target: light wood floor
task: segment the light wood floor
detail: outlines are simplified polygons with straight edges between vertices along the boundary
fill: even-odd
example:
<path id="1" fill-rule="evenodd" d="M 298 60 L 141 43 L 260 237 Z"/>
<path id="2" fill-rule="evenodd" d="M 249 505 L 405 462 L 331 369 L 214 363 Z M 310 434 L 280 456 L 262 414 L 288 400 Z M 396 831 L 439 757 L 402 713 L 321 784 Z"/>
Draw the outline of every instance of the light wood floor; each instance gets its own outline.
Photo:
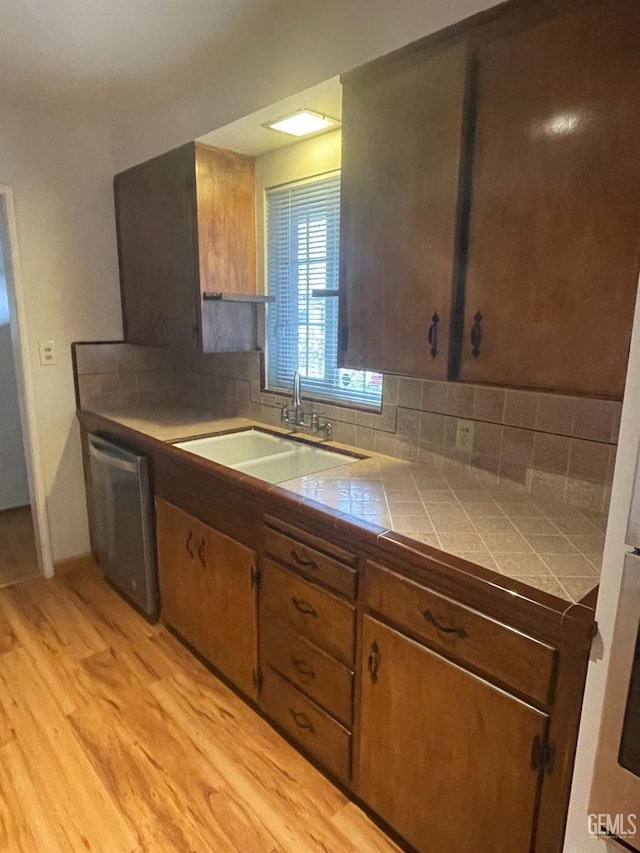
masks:
<path id="1" fill-rule="evenodd" d="M 397 850 L 367 818 L 265 723 L 191 656 L 163 627 L 149 625 L 106 586 L 95 571 L 81 570 L 52 581 L 39 578 L 0 591 L 0 850 L 15 853 L 73 853 L 77 851 L 213 853 L 390 853 Z"/>
<path id="2" fill-rule="evenodd" d="M 39 572 L 36 553 L 34 532 L 30 507 L 0 511 L 0 588 L 19 581 L 36 576 Z"/>

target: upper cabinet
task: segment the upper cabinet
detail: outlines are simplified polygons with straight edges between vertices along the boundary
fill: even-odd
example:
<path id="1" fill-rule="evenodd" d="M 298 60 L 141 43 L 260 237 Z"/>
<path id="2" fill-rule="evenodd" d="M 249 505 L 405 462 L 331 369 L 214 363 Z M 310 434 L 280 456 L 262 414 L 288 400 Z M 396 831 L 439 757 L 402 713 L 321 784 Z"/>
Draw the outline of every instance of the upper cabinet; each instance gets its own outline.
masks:
<path id="1" fill-rule="evenodd" d="M 544 388 L 597 395 L 623 395 L 640 256 L 640 173 L 635 155 L 640 149 L 640 75 L 638 3 L 624 1 L 580 9 L 499 39 L 479 49 L 477 56 L 477 97 L 465 303 L 465 334 L 462 347 L 460 379 Z"/>
<path id="2" fill-rule="evenodd" d="M 256 248 L 255 177 L 254 158 L 227 150 L 195 145 L 196 199 L 200 290 L 202 294 L 212 293 L 256 294 Z"/>
<path id="3" fill-rule="evenodd" d="M 251 349 L 255 344 L 254 306 L 246 300 L 256 293 L 256 251 L 254 161 L 251 157 L 194 143 L 190 143 L 117 175 L 114 184 L 124 331 L 126 340 L 135 343 L 210 351 L 216 349 Z M 216 322 L 220 314 L 224 314 L 224 323 Z M 233 304 L 223 302 L 225 294 Z"/>
<path id="4" fill-rule="evenodd" d="M 341 360 L 344 365 L 407 374 L 610 397 L 622 396 L 640 261 L 640 175 L 633 153 L 640 149 L 640 64 L 637 51 L 640 5 L 634 0 L 605 0 L 579 3 L 566 1 L 553 6 L 522 3 L 488 13 L 488 17 L 347 76 L 344 81 L 343 226 L 341 281 Z"/>
<path id="5" fill-rule="evenodd" d="M 452 288 L 467 61 L 465 46 L 459 45 L 430 54 L 413 56 L 384 69 L 372 79 L 345 81 L 343 97 L 340 323 L 342 328 L 340 360 L 344 366 L 441 378 L 447 378 L 452 304 Z"/>

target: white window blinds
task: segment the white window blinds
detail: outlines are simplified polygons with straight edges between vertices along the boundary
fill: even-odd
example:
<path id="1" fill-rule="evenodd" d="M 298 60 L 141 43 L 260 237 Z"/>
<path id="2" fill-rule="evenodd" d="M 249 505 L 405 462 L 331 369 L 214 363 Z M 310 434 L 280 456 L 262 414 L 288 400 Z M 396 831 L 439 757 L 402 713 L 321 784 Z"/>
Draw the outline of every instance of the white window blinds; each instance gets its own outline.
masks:
<path id="1" fill-rule="evenodd" d="M 336 173 L 326 177 L 268 190 L 266 196 L 267 263 L 267 293 L 277 299 L 267 309 L 267 385 L 274 390 L 291 390 L 294 371 L 299 368 L 303 383 L 303 392 L 310 396 L 376 406 L 381 404 L 382 376 L 373 372 L 341 369 L 337 368 L 338 336 L 338 299 L 334 297 L 313 297 L 312 290 L 338 288 L 339 266 L 340 174 Z"/>

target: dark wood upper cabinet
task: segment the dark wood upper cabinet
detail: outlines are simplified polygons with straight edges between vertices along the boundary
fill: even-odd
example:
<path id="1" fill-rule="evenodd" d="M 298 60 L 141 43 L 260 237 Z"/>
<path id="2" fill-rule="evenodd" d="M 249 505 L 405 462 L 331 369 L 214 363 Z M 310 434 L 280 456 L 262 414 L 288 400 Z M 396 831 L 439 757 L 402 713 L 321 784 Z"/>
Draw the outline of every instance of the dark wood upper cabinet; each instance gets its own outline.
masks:
<path id="1" fill-rule="evenodd" d="M 532 849 L 542 771 L 532 768 L 532 754 L 537 743 L 545 740 L 549 716 L 465 670 L 371 617 L 364 616 L 361 668 L 360 733 L 355 785 L 358 795 L 418 851 L 525 853 Z"/>
<path id="2" fill-rule="evenodd" d="M 640 148 L 640 61 L 640 4 L 633 0 L 564 0 L 544 4 L 524 1 L 507 4 L 348 74 L 344 77 L 340 313 L 340 364 L 419 376 L 619 398 L 623 393 L 640 259 L 640 175 L 635 154 Z M 428 332 L 437 318 L 437 355 L 432 356 Z"/>
<path id="3" fill-rule="evenodd" d="M 465 332 L 462 342 L 460 379 L 605 396 L 622 397 L 640 260 L 640 174 L 636 157 L 640 146 L 640 65 L 638 47 L 640 36 L 640 10 L 635 0 L 591 4 L 480 46 L 477 55 L 477 97 L 465 301 Z M 473 353 L 472 332 L 479 352 Z"/>
<path id="4" fill-rule="evenodd" d="M 343 102 L 340 318 L 341 334 L 340 362 L 343 366 L 446 379 L 448 365 L 459 177 L 467 67 L 467 48 L 460 44 L 426 55 L 410 56 L 368 79 L 345 80 Z"/>
<path id="5" fill-rule="evenodd" d="M 225 305 L 225 324 L 236 335 L 236 339 L 220 337 L 219 325 L 210 317 L 209 304 L 202 299 L 206 293 L 223 293 L 231 296 L 256 294 L 256 254 L 254 160 L 248 156 L 195 143 L 190 143 L 116 175 L 114 184 L 124 330 L 126 340 L 134 343 L 201 350 L 224 349 L 241 341 L 241 348 L 252 348 L 247 342 L 247 320 L 250 326 L 249 337 L 254 333 L 255 320 L 243 302 L 230 309 Z"/>

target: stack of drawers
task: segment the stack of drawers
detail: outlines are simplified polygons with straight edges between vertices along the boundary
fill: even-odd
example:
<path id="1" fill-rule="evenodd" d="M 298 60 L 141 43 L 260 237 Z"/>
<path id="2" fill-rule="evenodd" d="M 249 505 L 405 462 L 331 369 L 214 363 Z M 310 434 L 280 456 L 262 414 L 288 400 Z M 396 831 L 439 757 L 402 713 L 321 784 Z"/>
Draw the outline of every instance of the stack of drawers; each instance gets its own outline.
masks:
<path id="1" fill-rule="evenodd" d="M 357 555 L 276 519 L 268 518 L 265 533 L 265 554 L 260 602 L 260 648 L 262 675 L 261 704 L 265 713 L 335 776 L 347 782 L 351 774 L 351 754 L 356 616 L 355 600 L 357 587 Z"/>

